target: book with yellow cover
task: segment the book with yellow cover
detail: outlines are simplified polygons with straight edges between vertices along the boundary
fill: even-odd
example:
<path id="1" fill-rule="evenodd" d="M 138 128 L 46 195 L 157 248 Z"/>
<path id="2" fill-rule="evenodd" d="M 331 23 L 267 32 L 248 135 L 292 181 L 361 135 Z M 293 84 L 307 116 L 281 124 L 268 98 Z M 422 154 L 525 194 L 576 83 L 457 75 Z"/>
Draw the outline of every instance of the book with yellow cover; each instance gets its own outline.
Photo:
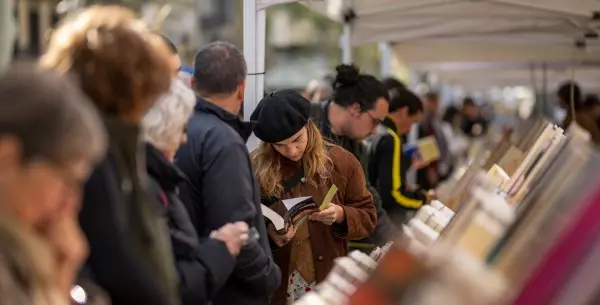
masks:
<path id="1" fill-rule="evenodd" d="M 438 160 L 440 157 L 440 153 L 438 145 L 436 140 L 434 136 L 429 136 L 418 140 L 417 145 L 420 156 L 423 162 L 428 163 Z"/>

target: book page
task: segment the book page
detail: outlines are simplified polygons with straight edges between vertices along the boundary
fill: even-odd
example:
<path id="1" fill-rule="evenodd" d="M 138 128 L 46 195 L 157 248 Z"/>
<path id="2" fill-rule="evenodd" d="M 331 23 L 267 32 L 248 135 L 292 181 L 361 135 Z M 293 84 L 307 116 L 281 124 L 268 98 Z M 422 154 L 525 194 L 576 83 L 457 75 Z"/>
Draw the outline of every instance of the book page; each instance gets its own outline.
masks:
<path id="1" fill-rule="evenodd" d="M 305 201 L 311 197 L 309 196 L 305 196 L 307 197 L 299 197 L 282 200 L 283 203 L 288 211 L 292 209 L 293 207 L 302 202 Z"/>
<path id="2" fill-rule="evenodd" d="M 421 158 L 424 162 L 429 163 L 438 160 L 440 157 L 440 153 L 439 148 L 437 142 L 433 136 L 429 136 L 418 140 L 417 144 Z"/>
<path id="3" fill-rule="evenodd" d="M 263 204 L 261 204 L 261 207 L 262 215 L 267 218 L 272 222 L 274 226 L 277 231 L 283 230 L 285 227 L 285 222 L 283 218 L 281 216 L 271 209 L 267 207 Z"/>

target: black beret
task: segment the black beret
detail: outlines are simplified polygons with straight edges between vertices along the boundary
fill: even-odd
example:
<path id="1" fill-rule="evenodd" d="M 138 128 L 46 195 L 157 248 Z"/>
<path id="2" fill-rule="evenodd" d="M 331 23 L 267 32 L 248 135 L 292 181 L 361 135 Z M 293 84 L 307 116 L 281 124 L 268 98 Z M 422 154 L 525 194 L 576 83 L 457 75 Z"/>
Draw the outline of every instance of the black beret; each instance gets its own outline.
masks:
<path id="1" fill-rule="evenodd" d="M 310 112 L 311 106 L 310 101 L 294 90 L 281 90 L 268 95 L 261 100 L 250 117 L 251 121 L 255 121 L 254 134 L 261 140 L 268 143 L 278 143 L 291 137 L 303 128 L 307 123 L 310 117 Z"/>

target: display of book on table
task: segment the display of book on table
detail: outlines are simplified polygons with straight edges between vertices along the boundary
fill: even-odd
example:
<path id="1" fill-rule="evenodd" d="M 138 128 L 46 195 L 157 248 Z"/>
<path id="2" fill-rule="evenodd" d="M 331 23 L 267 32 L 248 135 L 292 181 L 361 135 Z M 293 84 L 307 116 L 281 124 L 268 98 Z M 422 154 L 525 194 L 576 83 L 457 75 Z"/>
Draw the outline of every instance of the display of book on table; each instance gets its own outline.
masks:
<path id="1" fill-rule="evenodd" d="M 576 134 L 565 135 L 564 130 L 544 119 L 525 123 L 527 131 L 519 130 L 497 142 L 489 142 L 455 175 L 444 199 L 423 206 L 402 230 L 402 236 L 386 251 L 374 250 L 372 257 L 377 257 L 377 267 L 367 272 L 367 280 L 359 280 L 334 268 L 336 282 L 348 276 L 354 288 L 336 289 L 336 285 L 326 282 L 317 285 L 317 291 L 296 304 L 361 305 L 390 305 L 405 304 L 434 305 L 444 304 L 481 305 L 537 304 L 576 305 L 599 304 L 600 277 L 586 270 L 599 261 L 594 254 L 599 252 L 600 227 L 576 222 L 595 219 L 586 215 L 586 211 L 599 210 L 600 190 L 600 156 L 589 144 Z M 454 200 L 452 209 L 444 203 L 445 197 Z M 596 237 L 584 240 L 580 238 L 583 234 Z M 503 152 L 494 151 L 499 146 Z M 598 279 L 589 280 L 592 275 Z"/>

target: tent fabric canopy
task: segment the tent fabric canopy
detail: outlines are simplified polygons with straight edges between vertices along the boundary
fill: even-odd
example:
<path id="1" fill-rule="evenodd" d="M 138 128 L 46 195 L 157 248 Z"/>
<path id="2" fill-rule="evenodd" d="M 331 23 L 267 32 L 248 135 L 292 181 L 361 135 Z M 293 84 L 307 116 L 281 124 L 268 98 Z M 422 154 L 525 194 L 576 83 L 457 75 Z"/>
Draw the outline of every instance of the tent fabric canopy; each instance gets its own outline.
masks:
<path id="1" fill-rule="evenodd" d="M 454 0 L 326 0 L 322 1 L 311 1 L 307 4 L 321 12 L 325 12 L 334 20 L 341 20 L 341 12 L 351 7 L 357 16 L 352 25 L 352 44 L 357 45 L 387 41 L 395 44 L 395 51 L 407 62 L 457 61 L 508 60 L 532 60 L 544 56 L 543 60 L 563 60 L 572 57 L 575 39 L 583 38 L 584 34 L 600 30 L 600 21 L 592 22 L 592 16 L 595 11 L 600 11 L 600 1 L 596 0 Z M 600 59 L 600 42 L 588 40 L 589 47 L 585 57 L 589 59 Z"/>
<path id="2" fill-rule="evenodd" d="M 427 70 L 439 73 L 440 80 L 452 83 L 465 84 L 475 87 L 484 87 L 494 85 L 509 86 L 531 84 L 534 77 L 526 64 L 521 67 L 502 67 L 502 64 L 527 63 L 547 63 L 571 61 L 600 63 L 600 39 L 587 39 L 585 48 L 575 48 L 575 42 L 584 38 L 586 33 L 599 33 L 600 21 L 593 19 L 594 12 L 600 12 L 600 0 L 379 0 L 314 0 L 306 4 L 320 12 L 325 12 L 332 20 L 343 21 L 342 12 L 351 8 L 357 16 L 352 23 L 351 41 L 353 46 L 384 41 L 392 43 L 394 52 L 412 69 L 421 70 L 427 65 Z M 600 72 L 597 67 L 576 70 L 576 80 L 597 87 Z M 482 62 L 496 63 L 500 66 L 490 69 L 469 68 L 460 70 L 445 68 L 446 63 L 461 64 Z M 549 68 L 546 73 L 548 87 L 571 77 L 565 70 Z M 542 77 L 538 67 L 537 80 Z"/>
<path id="3" fill-rule="evenodd" d="M 404 43 L 431 41 L 450 38 L 454 41 L 475 36 L 485 36 L 489 38 L 511 36 L 516 33 L 528 33 L 541 36 L 540 40 L 547 40 L 551 35 L 550 43 L 561 42 L 572 43 L 573 39 L 582 35 L 584 31 L 592 30 L 591 21 L 593 12 L 600 10 L 600 2 L 593 0 L 475 0 L 468 1 L 462 0 L 324 0 L 322 1 L 307 1 L 308 5 L 328 14 L 332 18 L 339 21 L 344 10 L 350 8 L 355 12 L 357 17 L 354 21 L 352 40 L 355 45 L 385 41 Z"/>

